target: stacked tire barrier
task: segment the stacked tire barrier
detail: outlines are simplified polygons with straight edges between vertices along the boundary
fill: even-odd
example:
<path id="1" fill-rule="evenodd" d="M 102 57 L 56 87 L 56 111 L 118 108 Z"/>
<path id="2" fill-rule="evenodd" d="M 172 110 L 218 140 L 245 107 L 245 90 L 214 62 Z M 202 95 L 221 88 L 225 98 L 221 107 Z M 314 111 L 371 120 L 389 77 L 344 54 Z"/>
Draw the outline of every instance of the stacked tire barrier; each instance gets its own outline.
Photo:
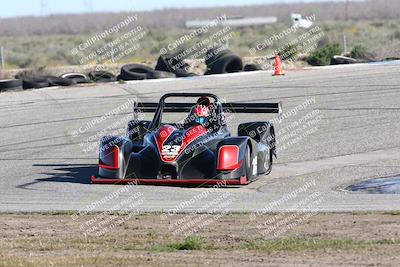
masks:
<path id="1" fill-rule="evenodd" d="M 0 92 L 9 91 L 14 91 L 32 89 L 38 89 L 48 87 L 59 86 L 57 87 L 71 86 L 75 85 L 79 83 L 87 83 L 91 82 L 86 75 L 78 73 L 67 73 L 60 76 L 60 77 L 48 75 L 41 75 L 35 76 L 31 74 L 27 75 L 24 73 L 20 73 L 15 76 L 16 79 L 4 80 L 0 80 Z"/>
<path id="2" fill-rule="evenodd" d="M 80 73 L 66 73 L 64 74 L 59 77 L 71 80 L 77 84 L 88 83 L 90 83 L 91 82 L 87 75 Z"/>
<path id="3" fill-rule="evenodd" d="M 28 78 L 24 78 L 22 81 L 22 86 L 24 90 L 29 89 L 38 89 L 42 88 L 49 87 L 49 82 L 46 78 L 40 77 L 32 77 Z"/>
<path id="4" fill-rule="evenodd" d="M 93 82 L 98 83 L 114 82 L 117 80 L 114 74 L 104 71 L 93 71 L 89 73 L 88 76 Z"/>
<path id="5" fill-rule="evenodd" d="M 353 64 L 358 63 L 358 60 L 350 57 L 340 56 L 341 55 L 336 55 L 331 58 L 331 60 L 330 65 L 334 65 L 349 64 Z"/>
<path id="6" fill-rule="evenodd" d="M 141 64 L 127 64 L 121 67 L 120 73 L 118 76 L 106 71 L 92 71 L 87 74 L 72 72 L 63 74 L 58 77 L 54 76 L 43 75 L 35 76 L 31 73 L 25 71 L 15 76 L 16 79 L 8 80 L 0 80 L 0 92 L 6 91 L 28 89 L 35 89 L 53 86 L 70 86 L 78 84 L 93 83 L 103 83 L 121 81 L 156 79 L 197 76 L 196 74 L 188 72 L 189 64 L 185 62 L 182 51 L 181 52 L 160 55 L 154 69 L 148 66 Z M 257 71 L 262 69 L 258 64 L 247 64 L 244 66 L 241 58 L 225 47 L 215 47 L 207 51 L 205 57 L 205 61 L 207 68 L 205 75 L 216 74 L 232 73 L 244 71 Z M 336 64 L 343 64 L 343 58 L 334 58 Z"/>
<path id="7" fill-rule="evenodd" d="M 214 74 L 232 73 L 239 72 L 243 71 L 243 63 L 241 58 L 229 50 L 224 48 L 220 47 L 216 48 L 209 49 L 206 55 L 205 62 L 207 66 L 207 70 L 205 75 Z"/>
<path id="8" fill-rule="evenodd" d="M 0 80 L 0 92 L 11 91 L 17 90 L 21 90 L 22 88 L 22 81 L 19 79 L 10 79 L 8 80 Z"/>
<path id="9" fill-rule="evenodd" d="M 245 72 L 250 71 L 257 71 L 262 70 L 261 66 L 260 66 L 257 64 L 247 64 L 244 66 L 244 70 Z"/>
<path id="10" fill-rule="evenodd" d="M 76 84 L 77 83 L 73 80 L 65 78 L 53 76 L 43 76 L 42 78 L 46 79 L 48 81 L 49 85 L 48 85 L 49 87 L 56 86 L 71 86 Z"/>
<path id="11" fill-rule="evenodd" d="M 77 84 L 76 80 L 61 77 L 45 75 L 45 76 L 30 77 L 26 77 L 22 78 L 22 87 L 24 90 L 29 89 L 36 89 L 48 87 L 59 86 L 72 86 Z"/>
<path id="12" fill-rule="evenodd" d="M 121 67 L 120 79 L 125 80 L 142 80 L 147 79 L 147 76 L 149 72 L 153 71 L 150 67 L 140 64 L 128 64 Z"/>
<path id="13" fill-rule="evenodd" d="M 153 70 L 152 68 L 145 65 L 139 64 L 129 64 L 122 66 L 120 75 L 117 77 L 121 80 L 129 81 L 130 80 L 136 80 L 155 79 L 168 78 L 172 78 L 176 77 L 175 74 L 168 72 Z"/>
<path id="14" fill-rule="evenodd" d="M 179 53 L 173 54 L 160 55 L 157 61 L 155 68 L 156 71 L 160 71 L 173 73 L 178 77 L 187 77 L 196 76 L 196 74 L 188 72 L 187 71 L 187 70 L 189 66 L 185 61 L 184 63 L 184 59 L 179 56 L 183 53 L 179 52 Z"/>

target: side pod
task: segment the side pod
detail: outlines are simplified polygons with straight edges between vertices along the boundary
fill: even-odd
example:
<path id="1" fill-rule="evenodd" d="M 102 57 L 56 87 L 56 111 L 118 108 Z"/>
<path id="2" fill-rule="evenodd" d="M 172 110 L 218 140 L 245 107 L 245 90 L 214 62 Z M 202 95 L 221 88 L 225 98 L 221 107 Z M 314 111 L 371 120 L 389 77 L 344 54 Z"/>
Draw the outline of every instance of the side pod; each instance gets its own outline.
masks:
<path id="1" fill-rule="evenodd" d="M 99 176 L 107 178 L 115 178 L 124 177 L 126 166 L 125 156 L 132 148 L 132 142 L 128 138 L 121 136 L 106 136 L 101 139 L 99 149 Z"/>
<path id="2" fill-rule="evenodd" d="M 252 140 L 248 137 L 240 137 L 233 137 L 227 138 L 218 143 L 217 148 L 215 152 L 216 166 L 215 164 L 217 173 L 222 176 L 221 179 L 239 179 L 242 177 L 246 177 L 245 159 L 246 155 L 246 150 L 249 149 L 252 153 L 253 147 Z M 251 176 L 246 178 L 251 179 Z"/>

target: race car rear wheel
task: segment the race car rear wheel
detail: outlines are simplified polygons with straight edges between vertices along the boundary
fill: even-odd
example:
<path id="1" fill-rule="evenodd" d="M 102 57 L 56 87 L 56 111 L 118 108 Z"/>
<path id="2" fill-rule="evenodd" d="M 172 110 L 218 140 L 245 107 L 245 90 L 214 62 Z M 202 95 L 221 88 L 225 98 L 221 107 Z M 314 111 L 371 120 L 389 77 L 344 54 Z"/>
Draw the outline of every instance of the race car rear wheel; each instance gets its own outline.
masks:
<path id="1" fill-rule="evenodd" d="M 245 172 L 247 181 L 251 180 L 252 168 L 253 167 L 252 164 L 250 149 L 251 148 L 247 145 L 245 153 L 244 164 L 245 164 L 244 169 L 245 167 Z"/>
<path id="2" fill-rule="evenodd" d="M 273 159 L 273 154 L 272 150 L 270 150 L 269 155 L 269 159 L 268 161 L 269 167 L 265 174 L 266 175 L 267 175 L 272 171 Z"/>

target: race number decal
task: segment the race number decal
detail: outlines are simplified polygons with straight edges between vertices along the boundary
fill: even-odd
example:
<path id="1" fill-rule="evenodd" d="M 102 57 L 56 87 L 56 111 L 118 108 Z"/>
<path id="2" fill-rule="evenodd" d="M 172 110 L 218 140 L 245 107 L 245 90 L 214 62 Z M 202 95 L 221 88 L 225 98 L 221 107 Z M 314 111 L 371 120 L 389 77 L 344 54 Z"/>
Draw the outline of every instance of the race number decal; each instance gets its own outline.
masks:
<path id="1" fill-rule="evenodd" d="M 165 158 L 175 158 L 178 154 L 181 148 L 181 146 L 179 145 L 164 145 L 162 149 L 161 155 Z"/>

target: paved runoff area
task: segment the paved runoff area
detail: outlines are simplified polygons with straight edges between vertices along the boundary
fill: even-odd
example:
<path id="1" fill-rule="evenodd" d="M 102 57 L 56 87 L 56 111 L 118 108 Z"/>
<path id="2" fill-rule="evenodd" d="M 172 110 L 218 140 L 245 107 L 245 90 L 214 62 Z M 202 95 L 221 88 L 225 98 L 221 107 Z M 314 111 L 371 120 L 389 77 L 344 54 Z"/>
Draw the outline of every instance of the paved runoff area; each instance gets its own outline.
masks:
<path id="1" fill-rule="evenodd" d="M 139 212 L 156 211 L 179 212 L 197 211 L 217 212 L 216 203 L 225 203 L 221 210 L 236 212 L 256 212 L 313 210 L 338 212 L 357 211 L 400 211 L 400 194 L 374 194 L 346 191 L 348 186 L 365 180 L 399 175 L 400 168 L 400 63 L 394 62 L 386 64 L 369 64 L 307 69 L 287 72 L 285 76 L 273 77 L 270 72 L 255 72 L 176 79 L 137 81 L 121 84 L 102 84 L 63 88 L 50 88 L 0 94 L 0 212 L 25 211 L 95 211 L 123 208 L 115 205 L 127 199 L 135 203 Z M 132 100 L 156 101 L 167 92 L 211 92 L 230 102 L 282 102 L 284 113 L 280 124 L 274 115 L 264 114 L 239 114 L 229 122 L 234 136 L 239 122 L 275 119 L 278 144 L 278 159 L 274 161 L 272 172 L 247 186 L 240 187 L 200 188 L 153 186 L 92 185 L 89 178 L 97 172 L 97 149 L 100 136 L 117 131 L 124 132 L 128 119 L 132 119 Z"/>

